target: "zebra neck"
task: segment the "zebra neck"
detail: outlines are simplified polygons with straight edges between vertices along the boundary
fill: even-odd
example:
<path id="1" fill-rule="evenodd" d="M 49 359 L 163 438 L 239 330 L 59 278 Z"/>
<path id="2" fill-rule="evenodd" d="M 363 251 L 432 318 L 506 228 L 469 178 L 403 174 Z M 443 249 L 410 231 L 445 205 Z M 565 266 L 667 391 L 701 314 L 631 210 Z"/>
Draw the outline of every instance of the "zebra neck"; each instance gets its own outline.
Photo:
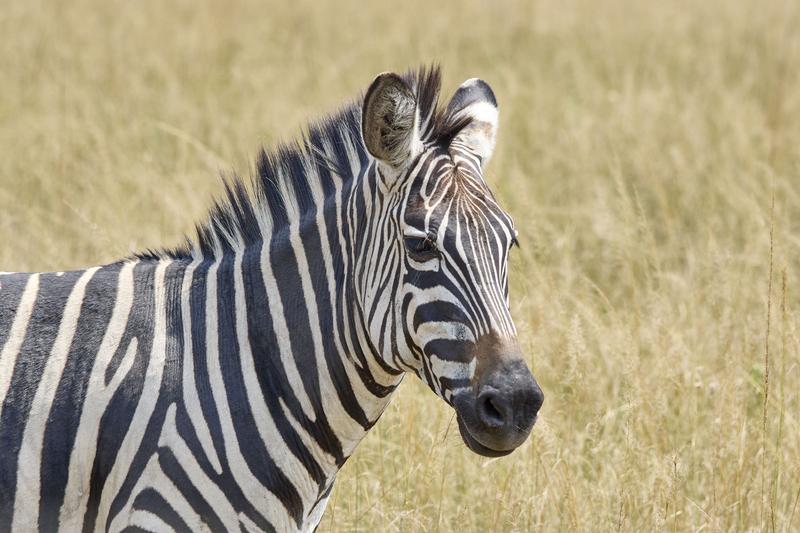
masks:
<path id="1" fill-rule="evenodd" d="M 388 374 L 377 364 L 362 321 L 343 276 L 346 266 L 329 264 L 345 254 L 328 252 L 308 231 L 303 238 L 277 236 L 270 241 L 209 261 L 195 261 L 188 268 L 184 285 L 193 334 L 200 331 L 198 320 L 204 324 L 205 355 L 195 342 L 192 358 L 205 357 L 204 366 L 219 365 L 223 377 L 227 371 L 232 374 L 231 389 L 244 381 L 246 395 L 238 400 L 248 402 L 254 420 L 270 418 L 281 437 L 300 441 L 318 462 L 321 470 L 338 470 L 385 408 L 400 376 Z"/>

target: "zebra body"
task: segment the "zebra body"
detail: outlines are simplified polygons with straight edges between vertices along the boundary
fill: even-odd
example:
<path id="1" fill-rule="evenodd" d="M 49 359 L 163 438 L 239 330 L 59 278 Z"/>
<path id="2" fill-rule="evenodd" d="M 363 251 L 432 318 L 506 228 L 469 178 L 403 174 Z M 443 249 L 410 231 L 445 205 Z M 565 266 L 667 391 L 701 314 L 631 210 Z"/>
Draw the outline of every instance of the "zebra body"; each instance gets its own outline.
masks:
<path id="1" fill-rule="evenodd" d="M 495 98 L 475 100 L 475 81 L 461 87 L 446 114 L 437 108 L 438 70 L 411 75 L 378 77 L 362 105 L 355 105 L 309 130 L 303 145 L 284 147 L 260 158 L 252 193 L 238 180 L 227 185 L 227 197 L 198 229 L 198 240 L 181 249 L 147 253 L 109 265 L 69 273 L 0 274 L 0 531 L 58 530 L 241 531 L 311 530 L 319 524 L 337 472 L 385 408 L 405 372 L 416 373 L 457 410 L 463 437 L 469 448 L 486 455 L 506 455 L 527 437 L 542 395 L 514 350 L 514 329 L 507 307 L 507 252 L 514 239 L 510 218 L 496 205 L 480 175 L 488 141 L 479 111 Z"/>

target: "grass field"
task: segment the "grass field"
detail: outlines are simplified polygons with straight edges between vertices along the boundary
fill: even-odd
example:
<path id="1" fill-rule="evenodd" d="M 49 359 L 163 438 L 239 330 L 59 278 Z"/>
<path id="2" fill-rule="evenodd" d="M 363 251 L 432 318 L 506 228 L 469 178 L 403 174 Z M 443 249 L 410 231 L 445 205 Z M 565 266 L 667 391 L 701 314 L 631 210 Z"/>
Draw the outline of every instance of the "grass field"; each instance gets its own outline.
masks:
<path id="1" fill-rule="evenodd" d="M 451 5 L 413 0 L 391 8 L 374 3 L 263 2 L 74 1 L 3 2 L 0 18 L 0 270 L 58 270 L 108 262 L 143 248 L 177 243 L 220 190 L 219 172 L 248 173 L 258 146 L 296 135 L 304 123 L 355 96 L 377 73 L 437 61 L 443 64 L 447 94 L 466 78 L 479 75 L 493 85 L 501 107 L 501 130 L 489 178 L 520 229 L 522 248 L 512 259 L 512 304 L 522 342 L 547 399 L 530 441 L 506 459 L 486 460 L 470 453 L 460 441 L 452 412 L 414 378 L 406 380 L 389 409 L 341 473 L 320 531 L 797 531 L 800 527 L 800 29 L 800 4 L 795 1 L 467 1 Z"/>

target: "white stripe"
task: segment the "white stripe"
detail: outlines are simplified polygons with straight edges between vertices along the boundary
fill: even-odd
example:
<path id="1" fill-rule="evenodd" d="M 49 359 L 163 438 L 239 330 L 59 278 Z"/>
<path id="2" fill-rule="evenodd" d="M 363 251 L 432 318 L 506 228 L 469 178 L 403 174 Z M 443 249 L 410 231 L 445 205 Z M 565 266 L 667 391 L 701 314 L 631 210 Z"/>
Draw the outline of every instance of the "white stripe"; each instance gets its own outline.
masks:
<path id="1" fill-rule="evenodd" d="M 219 356 L 218 319 L 217 274 L 220 262 L 216 261 L 209 269 L 207 278 L 206 295 L 206 345 L 210 386 L 219 417 L 228 464 L 232 474 L 241 488 L 244 495 L 255 508 L 267 513 L 267 518 L 280 530 L 280 517 L 288 518 L 282 503 L 275 495 L 268 491 L 252 473 L 243 456 L 233 422 L 233 418 L 228 401 L 225 384 L 222 375 L 222 363 Z M 177 452 L 175 457 L 181 457 Z"/>
<path id="2" fill-rule="evenodd" d="M 113 531 L 118 524 L 120 529 L 124 529 L 124 518 L 128 513 L 136 496 L 147 488 L 152 488 L 166 501 L 179 517 L 192 529 L 196 530 L 205 525 L 201 518 L 186 500 L 180 491 L 161 469 L 158 454 L 153 454 L 150 458 L 139 479 L 131 492 L 131 496 L 128 501 L 125 508 L 113 520 L 109 530 Z M 169 409 L 166 417 L 169 419 Z M 169 408 L 174 410 L 174 405 Z"/>
<path id="3" fill-rule="evenodd" d="M 321 239 L 324 266 L 328 277 L 329 297 L 332 308 L 332 333 L 338 354 L 353 354 L 354 350 L 351 345 L 352 340 L 346 333 L 352 330 L 349 317 L 343 306 L 350 304 L 344 298 L 340 298 L 336 291 L 337 283 L 335 276 L 330 242 L 325 238 Z M 353 357 L 343 356 L 342 363 L 356 399 L 370 421 L 375 420 L 383 411 L 390 397 L 384 398 L 376 398 L 366 386 L 356 368 L 356 364 Z M 312 188 L 318 210 L 317 217 L 322 236 L 328 235 L 324 210 L 325 206 L 324 192 L 319 188 L 317 179 L 317 186 Z M 383 385 L 398 384 L 400 379 L 381 370 L 372 376 L 376 383 Z M 332 179 L 335 190 L 335 212 L 338 216 L 342 211 L 342 179 Z M 347 223 L 347 212 L 342 217 L 337 225 L 338 251 L 347 249 L 342 227 Z M 323 143 L 326 154 L 332 154 L 336 152 L 328 141 L 324 139 Z M 344 266 L 344 271 L 348 271 L 348 254 L 338 254 Z M 342 332 L 338 330 L 337 315 L 342 315 Z M 351 446 L 344 445 L 347 449 L 352 449 L 358 441 Z"/>
<path id="4" fill-rule="evenodd" d="M 99 267 L 94 267 L 84 272 L 74 286 L 66 303 L 57 334 L 37 388 L 26 423 L 18 458 L 17 485 L 13 517 L 12 530 L 17 531 L 32 530 L 38 526 L 38 513 L 40 490 L 41 455 L 44 441 L 44 434 L 55 394 L 64 369 L 76 330 L 87 285 Z"/>
<path id="5" fill-rule="evenodd" d="M 262 248 L 261 261 L 263 278 L 268 298 L 269 312 L 278 346 L 282 365 L 288 379 L 288 385 L 294 393 L 303 411 L 310 421 L 314 422 L 316 418 L 311 402 L 306 392 L 293 354 L 289 329 L 285 319 L 285 314 L 277 283 L 272 270 L 269 254 L 269 244 L 265 242 Z"/>
<path id="6" fill-rule="evenodd" d="M 328 501 L 331 495 L 330 491 L 328 495 L 321 499 L 309 512 L 304 525 L 308 531 L 316 531 L 317 528 L 323 516 L 327 506 Z M 335 477 L 331 477 L 329 483 L 326 488 L 335 480 Z"/>
<path id="7" fill-rule="evenodd" d="M 8 390 L 17 356 L 24 340 L 28 325 L 38 293 L 39 283 L 39 274 L 32 274 L 28 280 L 20 301 L 7 339 L 0 353 L 0 413 L 2 413 L 2 402 Z"/>
<path id="8" fill-rule="evenodd" d="M 305 304 L 308 312 L 308 324 L 313 342 L 316 357 L 317 377 L 319 385 L 320 405 L 323 409 L 333 431 L 343 446 L 355 445 L 364 435 L 364 428 L 351 417 L 344 408 L 336 391 L 327 363 L 322 338 L 321 323 L 316 296 L 310 277 L 310 270 L 303 243 L 299 231 L 293 231 L 290 238 L 297 262 Z M 312 194 L 318 207 L 316 221 L 321 243 L 327 243 L 326 227 L 322 221 L 323 217 L 324 201 L 321 197 L 323 193 L 312 186 Z M 315 440 L 311 440 L 306 446 L 315 452 L 316 459 L 326 462 L 325 469 L 336 467 L 335 460 L 320 449 Z M 335 331 L 335 315 L 326 316 L 325 323 L 331 324 L 331 329 Z M 328 273 L 332 273 L 332 267 L 324 261 L 326 248 L 323 244 L 323 266 Z M 305 170 L 313 178 L 317 177 L 312 169 Z M 310 183 L 318 183 L 319 179 L 310 179 Z M 326 335 L 331 335 L 333 331 L 327 331 Z M 334 281 L 328 278 L 328 283 Z"/>
<path id="9" fill-rule="evenodd" d="M 206 502 L 212 505 L 216 514 L 222 521 L 228 531 L 237 529 L 237 515 L 227 498 L 215 482 L 206 476 L 183 439 L 179 435 L 176 428 L 176 403 L 168 407 L 158 444 L 161 447 L 168 447 L 194 487 L 200 492 Z M 123 509 L 115 516 L 109 527 L 109 531 L 120 531 L 130 524 L 136 523 L 138 511 L 131 508 L 138 494 L 150 486 L 164 498 L 192 531 L 209 531 L 208 526 L 185 499 L 179 490 L 161 469 L 159 462 L 158 454 L 154 454 L 143 471 Z M 168 527 L 152 531 L 170 531 Z"/>
<path id="10" fill-rule="evenodd" d="M 477 342 L 471 330 L 464 324 L 460 322 L 450 321 L 429 321 L 420 323 L 415 333 L 421 339 L 428 342 L 432 340 L 440 339 Z"/>
<path id="11" fill-rule="evenodd" d="M 127 525 L 133 526 L 137 526 L 146 531 L 151 531 L 155 532 L 160 531 L 170 531 L 172 528 L 158 516 L 148 511 L 138 509 L 132 511 Z M 112 531 L 116 531 L 112 528 L 108 528 Z"/>
<path id="12" fill-rule="evenodd" d="M 115 374 L 109 384 L 105 385 L 105 374 L 108 366 L 119 346 L 125 331 L 133 299 L 133 270 L 136 263 L 126 263 L 119 272 L 114 309 L 97 353 L 90 376 L 82 412 L 70 458 L 68 480 L 64 493 L 65 497 L 60 512 L 59 529 L 67 531 L 77 531 L 81 528 L 89 493 L 89 483 L 95 457 L 100 421 L 107 405 L 124 377 L 132 365 L 138 344 L 134 338 L 130 344 Z"/>
<path id="13" fill-rule="evenodd" d="M 151 480 L 152 484 L 157 484 L 157 489 L 154 487 L 158 492 L 170 506 L 191 529 L 196 530 L 202 528 L 205 524 L 180 491 L 174 484 L 161 470 L 159 463 L 158 454 L 154 454 L 149 461 L 154 465 L 154 472 L 150 473 L 145 470 L 142 475 L 142 480 Z M 131 504 L 135 499 L 131 498 Z"/>
<path id="14" fill-rule="evenodd" d="M 430 365 L 430 369 L 436 378 L 446 377 L 452 379 L 472 379 L 476 365 L 476 358 L 473 358 L 467 363 L 456 361 L 451 361 L 440 358 L 437 354 L 433 354 L 429 357 Z"/>
<path id="15" fill-rule="evenodd" d="M 334 459 L 318 446 L 315 441 L 313 436 L 309 434 L 297 420 L 292 416 L 291 411 L 286 404 L 283 398 L 279 398 L 279 403 L 286 418 L 302 442 L 309 450 L 314 457 L 322 466 L 325 472 L 331 472 L 331 468 L 335 474 L 338 469 Z M 317 498 L 317 487 L 315 487 L 311 499 L 311 503 Z M 304 499 L 304 504 L 310 503 Z M 364 432 L 362 430 L 362 437 Z"/>
<path id="16" fill-rule="evenodd" d="M 222 522 L 227 531 L 238 531 L 238 515 L 226 496 L 215 482 L 208 477 L 193 456 L 191 450 L 175 429 L 175 404 L 171 404 L 168 410 L 163 433 L 159 441 L 159 446 L 165 446 L 170 448 L 181 467 L 185 472 L 192 486 L 198 490 L 206 502 L 210 504 L 215 512 Z M 190 527 L 196 527 L 201 524 L 190 524 Z"/>
<path id="17" fill-rule="evenodd" d="M 247 515 L 243 513 L 239 513 L 238 517 L 240 522 L 242 526 L 246 532 L 253 532 L 257 533 L 260 532 L 264 532 L 265 530 L 257 526 Z"/>
<path id="18" fill-rule="evenodd" d="M 166 329 L 165 274 L 169 262 L 159 262 L 156 268 L 153 281 L 154 309 L 151 353 L 147 364 L 143 386 L 129 427 L 118 451 L 113 465 L 104 485 L 98 511 L 96 530 L 104 529 L 111 503 L 119 488 L 125 480 L 136 452 L 140 446 L 143 437 L 158 400 L 166 356 Z"/>
<path id="19" fill-rule="evenodd" d="M 241 369 L 249 405 L 254 417 L 257 429 L 263 443 L 274 463 L 298 491 L 304 501 L 316 492 L 316 485 L 310 477 L 305 467 L 289 449 L 276 426 L 262 393 L 249 339 L 248 321 L 242 269 L 243 252 L 236 255 L 234 269 L 236 309 L 236 332 L 240 353 Z"/>
<path id="20" fill-rule="evenodd" d="M 222 472 L 221 465 L 216 453 L 208 426 L 203 414 L 195 381 L 194 358 L 192 338 L 191 295 L 193 278 L 196 268 L 202 261 L 202 256 L 198 256 L 186 269 L 183 280 L 181 292 L 181 309 L 182 315 L 184 348 L 183 353 L 183 399 L 189 418 L 204 452 L 214 469 L 218 474 Z"/>

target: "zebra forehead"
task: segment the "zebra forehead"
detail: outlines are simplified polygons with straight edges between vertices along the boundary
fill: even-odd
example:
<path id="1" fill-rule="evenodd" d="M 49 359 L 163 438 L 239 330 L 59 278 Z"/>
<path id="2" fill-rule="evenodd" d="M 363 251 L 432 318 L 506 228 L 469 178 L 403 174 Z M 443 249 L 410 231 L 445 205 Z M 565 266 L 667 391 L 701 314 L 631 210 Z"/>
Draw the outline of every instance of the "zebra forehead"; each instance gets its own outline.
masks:
<path id="1" fill-rule="evenodd" d="M 440 245 L 448 249 L 452 246 L 459 247 L 464 254 L 471 255 L 478 250 L 493 256 L 505 257 L 504 251 L 511 245 L 515 235 L 512 219 L 489 197 L 485 204 L 454 201 L 438 203 L 435 208 L 428 210 L 421 201 L 414 202 L 414 207 L 406 211 L 405 221 L 406 225 L 440 238 Z M 485 242 L 488 246 L 478 244 Z"/>
<path id="2" fill-rule="evenodd" d="M 436 179 L 419 179 L 416 187 L 410 188 L 405 210 L 406 222 L 415 225 L 420 225 L 424 222 L 437 228 L 446 218 L 447 224 L 502 226 L 510 230 L 513 225 L 510 216 L 500 205 L 489 187 L 482 178 L 455 165 L 443 166 Z"/>

